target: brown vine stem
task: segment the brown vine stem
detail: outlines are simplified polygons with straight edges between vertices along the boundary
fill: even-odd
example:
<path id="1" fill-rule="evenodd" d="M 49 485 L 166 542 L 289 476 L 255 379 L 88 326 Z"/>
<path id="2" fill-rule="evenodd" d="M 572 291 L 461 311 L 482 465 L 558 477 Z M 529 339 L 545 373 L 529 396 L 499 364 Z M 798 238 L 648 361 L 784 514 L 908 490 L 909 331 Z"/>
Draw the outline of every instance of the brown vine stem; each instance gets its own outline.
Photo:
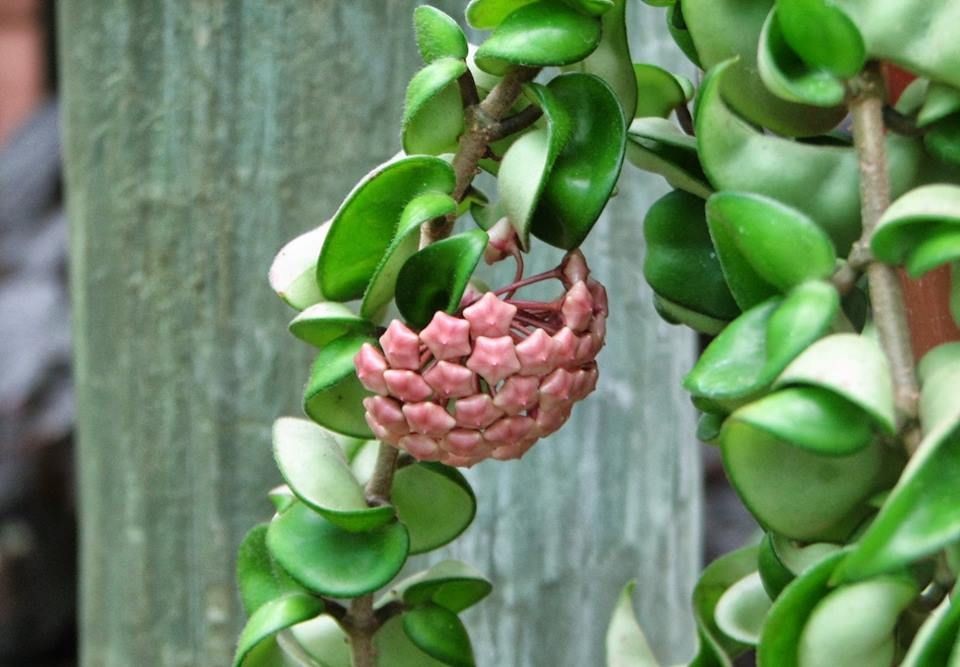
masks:
<path id="1" fill-rule="evenodd" d="M 511 118 L 506 128 L 501 123 L 521 94 L 522 86 L 533 79 L 540 70 L 521 67 L 509 71 L 483 101 L 479 103 L 475 84 L 468 72 L 458 83 L 464 104 L 465 126 L 453 164 L 456 181 L 452 195 L 458 203 L 464 199 L 477 172 L 479 163 L 487 154 L 491 142 L 536 121 L 540 113 L 522 112 Z M 376 631 L 389 615 L 374 612 L 372 593 L 354 599 L 341 623 L 350 636 L 353 667 L 377 667 L 377 658 L 373 638 Z M 393 479 L 400 451 L 392 446 L 380 443 L 374 473 L 365 489 L 368 503 L 373 506 L 389 503 Z M 456 213 L 426 223 L 421 229 L 420 248 L 425 247 L 448 236 L 456 220 Z"/>
<path id="2" fill-rule="evenodd" d="M 872 260 L 866 268 L 875 322 L 881 343 L 890 365 L 893 379 L 895 404 L 897 409 L 900 428 L 908 454 L 914 454 L 919 443 L 920 433 L 916 423 L 919 393 L 902 288 L 894 267 Z M 861 249 L 868 248 L 871 237 L 882 214 L 890 202 L 890 187 L 885 148 L 885 129 L 883 117 L 885 86 L 879 65 L 871 62 L 852 84 L 849 105 L 853 120 L 854 142 L 859 155 L 860 189 L 863 231 L 859 244 Z"/>

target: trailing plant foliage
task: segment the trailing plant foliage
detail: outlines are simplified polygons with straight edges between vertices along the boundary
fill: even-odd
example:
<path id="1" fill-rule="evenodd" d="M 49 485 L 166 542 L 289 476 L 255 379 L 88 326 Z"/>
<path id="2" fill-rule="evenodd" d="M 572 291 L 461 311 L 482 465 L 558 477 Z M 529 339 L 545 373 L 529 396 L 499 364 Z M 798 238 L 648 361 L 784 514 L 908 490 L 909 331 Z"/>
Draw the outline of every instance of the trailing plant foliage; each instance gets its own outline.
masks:
<path id="1" fill-rule="evenodd" d="M 662 318 L 715 337 L 683 382 L 701 413 L 699 436 L 720 448 L 729 479 L 764 531 L 763 538 L 708 565 L 692 595 L 700 648 L 691 665 L 726 665 L 752 649 L 763 666 L 960 664 L 960 603 L 952 595 L 960 562 L 960 343 L 946 343 L 915 365 L 896 266 L 915 276 L 949 265 L 960 284 L 960 51 L 951 31 L 960 21 L 960 3 L 948 0 L 646 0 L 665 9 L 666 29 L 703 74 L 698 88 L 682 76 L 630 59 L 625 18 L 631 0 L 471 0 L 464 17 L 487 37 L 471 46 L 455 19 L 424 5 L 413 16 L 424 65 L 407 86 L 399 153 L 358 182 L 329 220 L 284 246 L 270 270 L 270 285 L 297 312 L 289 331 L 318 350 L 304 393 L 305 419 L 283 417 L 274 426 L 274 452 L 286 484 L 270 493 L 277 514 L 248 535 L 238 553 L 238 583 L 250 618 L 238 645 L 235 665 L 405 666 L 474 664 L 470 639 L 458 615 L 490 593 L 491 584 L 465 564 L 447 560 L 397 583 L 408 557 L 446 545 L 470 526 L 477 500 L 458 467 L 517 457 L 558 428 L 595 386 L 608 313 L 607 297 L 579 250 L 614 190 L 625 155 L 637 167 L 662 175 L 673 188 L 646 214 L 644 271 Z M 631 612 L 631 584 L 617 603 L 606 644 L 611 667 L 645 667 L 658 664 Z M 542 243 L 568 251 L 558 268 L 527 278 L 522 257 Z M 898 102 L 885 93 L 880 63 L 900 65 L 918 78 Z M 474 277 L 481 260 L 516 267 L 491 290 Z M 524 299 L 517 291 L 543 281 L 558 287 L 553 300 Z M 483 193 L 473 182 L 482 171 L 496 179 L 495 192 Z M 960 296 L 953 297 L 953 316 L 960 321 Z"/>

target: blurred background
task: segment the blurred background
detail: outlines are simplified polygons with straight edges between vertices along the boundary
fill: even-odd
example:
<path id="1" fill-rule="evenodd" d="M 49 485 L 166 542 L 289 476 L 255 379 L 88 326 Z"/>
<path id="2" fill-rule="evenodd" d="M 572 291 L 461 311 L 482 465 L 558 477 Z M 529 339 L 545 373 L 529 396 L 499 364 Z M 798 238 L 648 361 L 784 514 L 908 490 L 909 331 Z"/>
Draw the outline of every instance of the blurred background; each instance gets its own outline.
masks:
<path id="1" fill-rule="evenodd" d="M 74 413 L 70 372 L 70 310 L 67 275 L 67 222 L 63 210 L 57 99 L 55 2 L 51 0 L 0 0 L 0 667 L 75 665 L 76 518 L 72 455 Z M 704 561 L 740 545 L 755 528 L 726 483 L 715 450 L 704 446 L 705 517 Z"/>

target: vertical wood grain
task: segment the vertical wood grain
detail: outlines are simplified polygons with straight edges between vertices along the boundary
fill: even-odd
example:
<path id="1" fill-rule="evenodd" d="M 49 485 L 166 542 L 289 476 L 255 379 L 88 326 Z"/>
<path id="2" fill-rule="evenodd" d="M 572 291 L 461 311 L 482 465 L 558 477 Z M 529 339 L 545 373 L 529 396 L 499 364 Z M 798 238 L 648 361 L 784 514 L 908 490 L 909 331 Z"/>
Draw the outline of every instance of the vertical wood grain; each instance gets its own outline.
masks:
<path id="1" fill-rule="evenodd" d="M 245 531 L 271 511 L 263 495 L 278 479 L 270 454 L 269 429 L 275 416 L 298 413 L 299 393 L 308 372 L 309 352 L 284 331 L 291 314 L 268 289 L 264 272 L 284 241 L 326 219 L 359 176 L 397 150 L 399 117 L 406 81 L 419 64 L 413 44 L 409 0 L 256 0 L 59 2 L 79 415 L 82 664 L 95 667 L 228 665 L 242 617 L 233 577 L 233 552 Z M 691 409 L 675 384 L 694 356 L 692 338 L 657 321 L 640 273 L 641 215 L 658 185 L 631 172 L 587 251 L 609 287 L 615 307 L 601 388 L 568 428 L 517 465 L 483 465 L 473 474 L 480 503 L 478 523 L 454 550 L 496 578 L 497 592 L 470 620 L 481 665 L 599 665 L 604 627 L 617 590 L 627 578 L 640 578 L 639 611 L 663 657 L 684 657 L 691 636 L 685 602 L 699 552 L 698 487 Z M 663 18 L 658 12 L 638 11 L 636 38 L 649 43 L 636 57 L 663 62 Z"/>

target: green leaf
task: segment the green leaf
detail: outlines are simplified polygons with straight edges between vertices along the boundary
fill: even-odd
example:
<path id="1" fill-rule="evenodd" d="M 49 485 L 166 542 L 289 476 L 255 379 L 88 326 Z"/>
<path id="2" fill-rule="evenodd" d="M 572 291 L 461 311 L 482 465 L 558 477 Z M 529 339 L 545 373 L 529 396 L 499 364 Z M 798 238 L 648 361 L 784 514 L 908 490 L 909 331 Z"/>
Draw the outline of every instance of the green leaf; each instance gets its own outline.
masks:
<path id="1" fill-rule="evenodd" d="M 822 387 L 843 397 L 864 410 L 889 434 L 895 434 L 895 417 L 892 380 L 886 358 L 876 341 L 861 335 L 847 333 L 828 336 L 810 346 L 785 369 L 777 381 L 776 387 L 802 384 Z"/>
<path id="2" fill-rule="evenodd" d="M 433 61 L 414 75 L 407 88 L 402 126 L 403 148 L 406 153 L 442 154 L 456 151 L 458 138 L 464 127 L 464 117 L 457 79 L 467 71 L 467 65 L 463 59 L 445 57 Z"/>
<path id="3" fill-rule="evenodd" d="M 729 321 L 714 318 L 676 304 L 659 295 L 654 294 L 653 304 L 656 311 L 666 322 L 673 324 L 678 324 L 687 326 L 698 332 L 713 336 L 717 335 L 727 325 Z"/>
<path id="4" fill-rule="evenodd" d="M 484 230 L 477 229 L 461 233 L 425 247 L 407 259 L 397 277 L 396 303 L 400 312 L 408 323 L 417 328 L 425 327 L 437 311 L 453 312 L 458 308 L 465 289 L 487 245 L 488 237 Z"/>
<path id="5" fill-rule="evenodd" d="M 276 486 L 268 493 L 268 497 L 278 513 L 283 511 L 297 498 L 286 484 Z"/>
<path id="6" fill-rule="evenodd" d="M 829 235 L 840 255 L 844 255 L 860 233 L 859 173 L 856 152 L 854 148 L 800 143 L 758 132 L 731 112 L 720 96 L 720 87 L 734 63 L 727 61 L 713 68 L 707 75 L 701 87 L 695 115 L 697 137 L 701 161 L 711 183 L 719 190 L 732 190 L 765 195 L 805 213 Z M 903 193 L 915 180 L 922 152 L 916 140 L 892 134 L 886 139 L 892 189 L 895 194 Z"/>
<path id="7" fill-rule="evenodd" d="M 278 253 L 272 263 L 269 272 L 269 282 L 272 289 L 289 305 L 298 310 L 302 310 L 325 299 L 318 281 L 316 268 L 317 260 L 332 222 L 328 221 L 318 227 L 295 238 L 286 244 Z"/>
<path id="8" fill-rule="evenodd" d="M 329 302 L 322 302 L 309 307 L 304 310 L 294 318 L 289 327 L 291 333 L 298 338 L 318 348 L 322 348 L 334 340 L 346 334 L 361 334 L 372 335 L 376 328 L 373 323 L 359 316 L 342 304 Z"/>
<path id="9" fill-rule="evenodd" d="M 766 197 L 742 192 L 720 192 L 711 196 L 706 203 L 707 222 L 724 274 L 736 301 L 743 308 L 749 308 L 778 292 L 786 292 L 805 281 L 830 278 L 835 268 L 836 257 L 829 238 L 804 213 Z M 795 261 L 798 256 L 803 256 L 804 262 Z"/>
<path id="10" fill-rule="evenodd" d="M 745 426 L 759 430 L 802 449 L 827 456 L 845 456 L 859 451 L 868 445 L 873 437 L 871 422 L 861 408 L 828 390 L 817 387 L 792 387 L 777 391 L 737 410 L 730 418 L 740 420 Z"/>
<path id="11" fill-rule="evenodd" d="M 472 606 L 487 596 L 492 591 L 492 584 L 473 568 L 463 562 L 454 560 L 444 560 L 392 586 L 387 597 L 377 605 L 394 600 L 401 600 L 409 606 L 432 603 L 458 613 Z"/>
<path id="12" fill-rule="evenodd" d="M 687 102 L 687 95 L 676 76 L 669 72 L 655 65 L 636 62 L 633 66 L 638 95 L 638 102 L 634 116 L 638 118 L 649 117 L 653 116 L 666 118 L 679 106 Z"/>
<path id="13" fill-rule="evenodd" d="M 454 469 L 435 462 L 422 462 L 400 468 L 395 474 L 391 497 L 401 522 L 406 525 L 410 536 L 410 554 L 417 554 L 435 549 L 448 543 L 460 535 L 471 524 L 476 512 L 476 500 L 472 490 L 463 475 Z"/>
<path id="14" fill-rule="evenodd" d="M 828 285 L 816 282 L 809 282 L 794 289 L 785 299 L 773 298 L 752 308 L 738 317 L 712 341 L 684 381 L 684 386 L 695 396 L 721 401 L 731 410 L 762 392 L 787 365 L 809 345 L 828 330 L 839 308 L 839 301 L 836 291 Z"/>
<path id="15" fill-rule="evenodd" d="M 850 78 L 857 74 L 865 63 L 867 56 L 864 40 L 857 27 L 846 13 L 831 1 L 825 0 L 777 0 L 778 22 L 787 43 L 810 65 L 823 68 L 840 77 Z"/>
<path id="16" fill-rule="evenodd" d="M 883 214 L 871 239 L 871 248 L 878 259 L 891 264 L 906 264 L 911 275 L 917 277 L 937 266 L 960 259 L 960 187 L 948 184 L 933 184 L 915 188 L 894 201 Z"/>
<path id="17" fill-rule="evenodd" d="M 606 16 L 615 5 L 617 0 L 561 0 L 569 6 L 583 13 L 595 16 Z"/>
<path id="18" fill-rule="evenodd" d="M 924 145 L 929 153 L 947 165 L 960 165 L 960 112 L 947 117 L 932 126 L 924 136 Z"/>
<path id="19" fill-rule="evenodd" d="M 696 139 L 685 134 L 670 121 L 659 118 L 650 117 L 634 119 L 628 130 L 626 155 L 630 162 L 643 170 L 659 174 L 665 178 L 670 185 L 705 199 L 713 192 L 699 161 Z"/>
<path id="20" fill-rule="evenodd" d="M 759 640 L 761 626 L 772 603 L 765 591 L 759 572 L 752 572 L 736 582 L 725 591 L 717 603 L 714 613 L 714 617 L 718 628 L 727 636 L 739 642 L 750 645 L 756 645 Z"/>
<path id="21" fill-rule="evenodd" d="M 426 5 L 420 5 L 414 11 L 414 22 L 417 46 L 424 61 L 429 63 L 441 58 L 450 57 L 462 60 L 466 58 L 468 53 L 468 47 L 465 35 L 455 20 L 440 10 Z"/>
<path id="22" fill-rule="evenodd" d="M 922 388 L 919 410 L 921 423 L 925 433 L 930 434 L 944 430 L 951 430 L 960 423 L 960 404 L 953 396 L 955 387 L 960 380 L 960 342 L 941 344 L 929 351 L 921 360 L 918 366 L 918 374 Z"/>
<path id="23" fill-rule="evenodd" d="M 772 93 L 787 101 L 821 107 L 835 107 L 843 103 L 846 92 L 843 81 L 830 72 L 804 63 L 783 37 L 777 17 L 777 10 L 773 8 L 767 18 L 762 29 L 757 57 L 758 71 L 763 82 Z"/>
<path id="24" fill-rule="evenodd" d="M 445 663 L 436 660 L 424 652 L 411 641 L 404 630 L 404 624 L 401 616 L 394 616 L 385 623 L 374 635 L 374 644 L 381 663 L 378 667 L 443 667 Z"/>
<path id="25" fill-rule="evenodd" d="M 925 127 L 960 111 L 960 90 L 954 87 L 936 82 L 929 84 L 922 106 L 917 115 L 917 127 Z"/>
<path id="26" fill-rule="evenodd" d="M 668 7 L 666 15 L 666 20 L 668 31 L 674 41 L 680 49 L 695 66 L 699 69 L 703 68 L 693 40 L 683 15 L 681 2 L 674 0 Z"/>
<path id="27" fill-rule="evenodd" d="M 365 342 L 376 342 L 373 338 L 361 335 L 347 334 L 333 341 L 324 347 L 316 357 L 304 394 L 304 410 L 309 417 L 322 426 L 334 432 L 361 438 L 373 437 L 364 418 L 363 398 L 369 395 L 356 377 L 354 357 Z"/>
<path id="28" fill-rule="evenodd" d="M 573 70 L 596 75 L 605 81 L 615 93 L 625 118 L 633 118 L 638 99 L 637 80 L 633 70 L 626 24 L 626 7 L 629 0 L 606 0 L 609 11 L 604 12 L 601 21 L 601 40 L 595 51 L 578 65 L 571 66 Z"/>
<path id="29" fill-rule="evenodd" d="M 770 597 L 775 600 L 786 586 L 808 569 L 838 551 L 841 547 L 835 544 L 820 542 L 803 546 L 787 538 L 768 532 L 762 542 L 758 560 L 759 570 L 765 589 Z"/>
<path id="30" fill-rule="evenodd" d="M 571 128 L 571 119 L 566 109 L 559 104 L 552 90 L 538 84 L 529 84 L 525 89 L 528 97 L 543 110 L 545 123 L 517 138 L 503 156 L 498 173 L 498 188 L 503 210 L 516 230 L 522 248 L 528 249 L 530 228 L 538 201 L 546 185 L 551 170 L 558 155 L 570 136 Z"/>
<path id="31" fill-rule="evenodd" d="M 266 544 L 267 524 L 263 523 L 256 526 L 247 533 L 238 549 L 236 570 L 238 586 L 246 614 L 251 615 L 266 603 L 285 594 L 300 591 L 299 587 L 284 573 L 277 568 L 269 554 Z"/>
<path id="32" fill-rule="evenodd" d="M 351 532 L 338 527 L 298 500 L 272 521 L 267 536 L 267 544 L 273 557 L 297 582 L 314 593 L 341 598 L 353 598 L 374 591 L 389 582 L 401 569 L 408 555 L 409 539 L 407 531 L 403 524 L 395 522 L 364 532 Z"/>
<path id="33" fill-rule="evenodd" d="M 767 89 L 759 74 L 757 62 L 761 31 L 774 2 L 770 0 L 683 0 L 682 5 L 683 16 L 701 63 L 702 69 L 709 70 L 719 64 L 734 58 L 722 83 L 717 82 L 717 86 L 722 88 L 723 100 L 750 122 L 772 130 L 776 134 L 787 136 L 812 136 L 828 131 L 837 125 L 846 113 L 845 107 L 823 108 L 798 104 L 781 99 Z M 722 185 L 717 189 L 747 189 Z M 789 164 L 791 160 L 784 160 L 779 164 Z"/>
<path id="34" fill-rule="evenodd" d="M 784 589 L 773 604 L 763 627 L 757 653 L 758 666 L 767 667 L 800 667 L 798 656 L 798 648 L 804 627 L 815 607 L 830 590 L 829 581 L 837 564 L 842 557 L 843 553 L 836 553 L 807 570 Z M 858 614 L 854 616 L 858 620 L 862 617 Z"/>
<path id="35" fill-rule="evenodd" d="M 557 155 L 533 214 L 531 230 L 535 236 L 556 247 L 568 250 L 578 247 L 586 238 L 602 211 L 619 177 L 625 150 L 625 126 L 623 116 L 615 95 L 601 79 L 592 75 L 572 73 L 555 77 L 548 86 L 558 104 L 565 108 L 571 120 L 571 131 L 568 139 Z"/>
<path id="36" fill-rule="evenodd" d="M 334 619 L 328 615 L 323 615 L 296 625 L 287 631 L 300 648 L 309 655 L 311 659 L 319 663 L 319 667 L 351 667 L 352 663 L 348 638 L 346 634 Z M 285 644 L 283 634 L 278 639 L 282 648 Z"/>
<path id="37" fill-rule="evenodd" d="M 543 1 L 538 1 L 523 6 L 509 14 L 496 27 L 490 37 L 480 45 L 476 55 L 476 63 L 483 70 L 493 74 L 503 74 L 513 66 L 541 67 L 566 65 L 584 59 L 599 45 L 601 34 L 601 24 L 598 18 L 584 15 L 562 4 Z"/>
<path id="38" fill-rule="evenodd" d="M 441 606 L 428 603 L 410 610 L 402 615 L 404 631 L 413 643 L 425 653 L 445 664 L 454 667 L 473 667 L 475 663 L 471 644 L 466 628 L 455 613 Z"/>
<path id="39" fill-rule="evenodd" d="M 250 617 L 240 636 L 233 663 L 234 667 L 239 667 L 263 664 L 261 657 L 263 653 L 274 650 L 275 645 L 273 637 L 277 632 L 314 617 L 322 613 L 324 609 L 324 603 L 317 598 L 304 594 L 292 594 L 266 602 Z"/>
<path id="40" fill-rule="evenodd" d="M 708 565 L 702 572 L 693 592 L 693 607 L 698 630 L 699 647 L 698 652 L 691 665 L 706 667 L 712 665 L 728 667 L 732 664 L 732 660 L 747 650 L 749 646 L 725 634 L 716 623 L 715 616 L 717 604 L 729 588 L 756 569 L 758 547 L 750 546 L 723 555 Z"/>
<path id="41" fill-rule="evenodd" d="M 274 455 L 282 476 L 299 499 L 339 527 L 352 532 L 372 530 L 388 523 L 394 516 L 393 506 L 370 507 L 367 503 L 363 488 L 352 472 L 343 451 L 324 429 L 306 420 L 291 418 L 279 418 L 273 426 Z"/>
<path id="42" fill-rule="evenodd" d="M 507 16 L 523 6 L 531 4 L 537 0 L 471 0 L 466 8 L 465 13 L 467 21 L 472 27 L 478 30 L 491 30 L 497 27 Z"/>
<path id="43" fill-rule="evenodd" d="M 773 534 L 768 532 L 764 536 L 759 546 L 758 559 L 758 572 L 764 589 L 771 600 L 775 600 L 786 586 L 795 578 L 795 574 L 784 565 L 773 547 Z"/>
<path id="44" fill-rule="evenodd" d="M 380 166 L 358 184 L 341 205 L 334 217 L 317 264 L 317 275 L 326 297 L 336 301 L 346 301 L 361 297 L 395 234 L 401 214 L 408 203 L 420 194 L 431 191 L 451 192 L 456 181 L 451 166 L 441 158 L 419 155 L 397 159 Z"/>
<path id="45" fill-rule="evenodd" d="M 634 614 L 632 598 L 636 585 L 636 581 L 630 581 L 621 593 L 608 627 L 605 640 L 607 667 L 660 667 Z"/>
<path id="46" fill-rule="evenodd" d="M 432 192 L 422 194 L 408 204 L 402 213 L 395 237 L 386 251 L 369 284 L 363 298 L 360 312 L 364 317 L 373 318 L 394 298 L 398 275 L 405 262 L 418 251 L 420 237 L 419 230 L 423 224 L 455 212 L 457 207 L 456 201 L 446 193 Z"/>
<path id="47" fill-rule="evenodd" d="M 867 500 L 890 481 L 892 471 L 886 446 L 878 442 L 847 456 L 825 456 L 786 442 L 767 432 L 751 427 L 735 413 L 724 423 L 720 438 L 725 470 L 742 501 L 763 527 L 793 539 L 811 541 L 844 540 L 870 510 Z"/>
<path id="48" fill-rule="evenodd" d="M 738 315 L 740 311 L 728 288 L 707 227 L 703 200 L 685 192 L 677 190 L 666 195 L 654 203 L 648 211 L 644 221 L 644 238 L 647 248 L 643 266 L 644 276 L 656 294 L 680 306 L 722 321 L 729 321 Z"/>
<path id="49" fill-rule="evenodd" d="M 955 587 L 953 594 L 942 602 L 923 624 L 911 642 L 910 646 L 899 667 L 922 667 L 951 664 L 950 658 L 960 632 L 960 600 L 957 596 L 958 592 Z"/>

